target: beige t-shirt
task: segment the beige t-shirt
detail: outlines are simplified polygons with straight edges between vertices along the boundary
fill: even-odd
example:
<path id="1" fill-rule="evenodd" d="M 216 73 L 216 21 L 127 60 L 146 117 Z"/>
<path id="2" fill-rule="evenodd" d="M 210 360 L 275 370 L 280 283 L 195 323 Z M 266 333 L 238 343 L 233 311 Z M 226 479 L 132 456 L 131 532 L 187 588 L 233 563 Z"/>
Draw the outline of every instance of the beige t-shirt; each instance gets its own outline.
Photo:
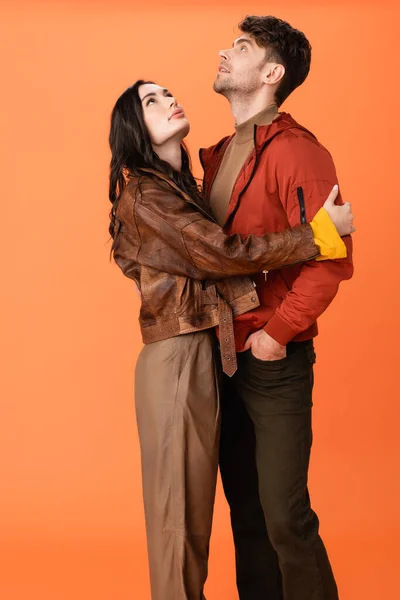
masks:
<path id="1" fill-rule="evenodd" d="M 213 213 L 218 223 L 222 226 L 225 224 L 228 208 L 234 185 L 241 170 L 246 160 L 254 149 L 254 125 L 269 125 L 278 115 L 277 110 L 277 106 L 273 104 L 235 128 L 236 134 L 230 143 L 224 155 L 219 169 L 211 190 L 209 202 Z"/>

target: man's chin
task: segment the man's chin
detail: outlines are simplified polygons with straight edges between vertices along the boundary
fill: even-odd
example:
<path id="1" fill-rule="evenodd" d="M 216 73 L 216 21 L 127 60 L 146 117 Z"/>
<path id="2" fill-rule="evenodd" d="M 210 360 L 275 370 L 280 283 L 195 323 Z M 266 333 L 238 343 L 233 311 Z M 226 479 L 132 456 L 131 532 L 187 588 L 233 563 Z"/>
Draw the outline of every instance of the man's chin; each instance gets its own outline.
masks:
<path id="1" fill-rule="evenodd" d="M 226 86 L 224 86 L 223 82 L 221 82 L 218 78 L 214 81 L 213 88 L 213 89 L 216 93 L 223 94 Z"/>

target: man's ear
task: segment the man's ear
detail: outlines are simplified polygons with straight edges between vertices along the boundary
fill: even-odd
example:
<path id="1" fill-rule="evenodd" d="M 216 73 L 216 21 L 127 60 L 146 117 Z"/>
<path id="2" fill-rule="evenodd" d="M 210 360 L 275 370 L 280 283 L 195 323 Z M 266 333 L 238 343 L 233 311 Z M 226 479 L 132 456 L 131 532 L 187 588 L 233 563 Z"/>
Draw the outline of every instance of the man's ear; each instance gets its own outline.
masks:
<path id="1" fill-rule="evenodd" d="M 281 81 L 285 74 L 285 68 L 282 64 L 276 63 L 267 63 L 263 70 L 263 74 L 262 78 L 264 83 L 271 85 L 275 85 Z"/>

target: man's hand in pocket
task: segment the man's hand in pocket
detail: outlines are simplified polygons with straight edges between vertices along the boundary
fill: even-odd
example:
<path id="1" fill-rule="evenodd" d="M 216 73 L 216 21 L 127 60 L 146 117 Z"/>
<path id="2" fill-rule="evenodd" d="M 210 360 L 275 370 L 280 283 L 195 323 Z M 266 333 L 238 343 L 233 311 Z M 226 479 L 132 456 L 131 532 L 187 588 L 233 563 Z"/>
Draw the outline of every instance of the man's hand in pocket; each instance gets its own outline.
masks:
<path id="1" fill-rule="evenodd" d="M 247 350 L 251 348 L 252 353 L 254 357 L 260 360 L 271 361 L 282 359 L 286 357 L 286 346 L 282 346 L 262 329 L 252 334 L 247 338 L 244 350 Z"/>

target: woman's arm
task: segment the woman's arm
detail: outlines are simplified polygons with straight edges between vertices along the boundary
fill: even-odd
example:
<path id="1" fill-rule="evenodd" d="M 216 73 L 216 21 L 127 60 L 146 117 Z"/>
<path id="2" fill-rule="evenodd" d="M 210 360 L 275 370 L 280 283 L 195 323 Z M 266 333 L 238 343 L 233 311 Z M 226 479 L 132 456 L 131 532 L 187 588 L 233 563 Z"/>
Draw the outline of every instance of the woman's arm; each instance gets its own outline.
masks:
<path id="1" fill-rule="evenodd" d="M 196 279 L 219 279 L 236 275 L 247 275 L 258 272 L 270 270 L 316 258 L 319 254 L 319 248 L 315 245 L 312 228 L 309 224 L 286 230 L 280 233 L 270 233 L 260 237 L 251 234 L 243 241 L 239 234 L 227 236 L 218 225 L 204 217 L 195 207 L 173 192 L 150 184 L 141 187 L 141 193 L 134 199 L 127 191 L 121 209 L 121 219 L 127 228 L 132 240 L 138 240 L 136 260 L 139 264 L 172 274 L 186 276 Z"/>

